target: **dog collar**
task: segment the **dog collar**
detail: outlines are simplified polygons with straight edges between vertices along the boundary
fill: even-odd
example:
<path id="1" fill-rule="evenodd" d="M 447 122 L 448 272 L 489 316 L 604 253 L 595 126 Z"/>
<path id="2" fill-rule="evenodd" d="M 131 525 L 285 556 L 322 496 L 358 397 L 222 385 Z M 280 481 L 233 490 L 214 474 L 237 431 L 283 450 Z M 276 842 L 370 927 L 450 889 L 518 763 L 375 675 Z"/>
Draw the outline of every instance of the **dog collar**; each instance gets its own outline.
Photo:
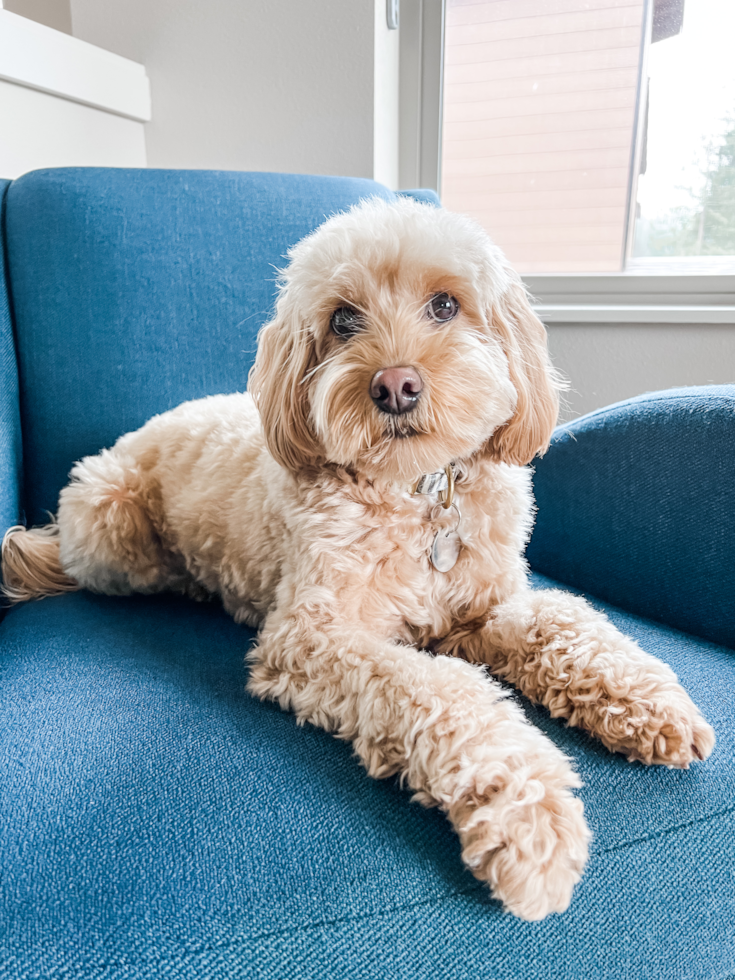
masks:
<path id="1" fill-rule="evenodd" d="M 438 493 L 444 509 L 449 509 L 453 502 L 455 481 L 453 464 L 449 464 L 444 469 L 425 474 L 419 477 L 412 487 L 412 495 L 426 495 Z"/>

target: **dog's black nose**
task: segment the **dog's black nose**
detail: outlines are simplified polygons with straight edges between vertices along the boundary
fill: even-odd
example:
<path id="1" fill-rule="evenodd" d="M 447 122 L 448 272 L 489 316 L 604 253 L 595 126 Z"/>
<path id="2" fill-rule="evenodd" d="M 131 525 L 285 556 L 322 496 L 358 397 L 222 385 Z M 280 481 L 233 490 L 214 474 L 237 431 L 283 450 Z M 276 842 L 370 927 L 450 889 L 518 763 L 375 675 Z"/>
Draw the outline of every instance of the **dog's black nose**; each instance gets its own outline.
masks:
<path id="1" fill-rule="evenodd" d="M 370 395 L 379 410 L 394 415 L 400 415 L 409 412 L 416 406 L 423 388 L 423 382 L 417 371 L 412 367 L 393 367 L 379 370 L 373 377 L 370 386 Z"/>

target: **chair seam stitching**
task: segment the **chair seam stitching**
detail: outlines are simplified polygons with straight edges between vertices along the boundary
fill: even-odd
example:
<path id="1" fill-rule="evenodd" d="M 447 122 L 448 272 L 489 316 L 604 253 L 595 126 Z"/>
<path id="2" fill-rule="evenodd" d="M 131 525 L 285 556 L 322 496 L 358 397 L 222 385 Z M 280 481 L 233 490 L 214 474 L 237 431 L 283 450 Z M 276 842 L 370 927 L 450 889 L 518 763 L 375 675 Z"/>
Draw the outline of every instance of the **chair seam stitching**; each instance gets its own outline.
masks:
<path id="1" fill-rule="evenodd" d="M 382 918 L 396 913 L 424 907 L 435 906 L 457 897 L 474 893 L 486 889 L 482 882 L 443 895 L 439 897 L 391 907 L 374 912 L 344 915 L 274 931 L 258 933 L 229 942 L 220 944 L 204 945 L 192 950 L 183 950 L 164 957 L 114 960 L 99 964 L 91 964 L 86 968 L 98 972 L 112 967 L 125 966 L 137 966 L 178 962 L 200 956 L 209 952 L 221 952 L 239 947 L 244 947 L 262 940 L 293 935 L 346 922 L 359 922 L 368 919 Z M 592 858 L 617 851 L 666 836 L 688 827 L 714 820 L 735 811 L 735 805 L 723 810 L 602 850 L 592 852 Z"/>
<path id="2" fill-rule="evenodd" d="M 640 843 L 644 843 L 664 837 L 681 830 L 725 816 L 729 815 L 735 811 L 735 804 L 722 810 L 658 831 L 600 850 L 592 850 L 590 855 L 594 856 L 608 854 L 633 846 Z"/>

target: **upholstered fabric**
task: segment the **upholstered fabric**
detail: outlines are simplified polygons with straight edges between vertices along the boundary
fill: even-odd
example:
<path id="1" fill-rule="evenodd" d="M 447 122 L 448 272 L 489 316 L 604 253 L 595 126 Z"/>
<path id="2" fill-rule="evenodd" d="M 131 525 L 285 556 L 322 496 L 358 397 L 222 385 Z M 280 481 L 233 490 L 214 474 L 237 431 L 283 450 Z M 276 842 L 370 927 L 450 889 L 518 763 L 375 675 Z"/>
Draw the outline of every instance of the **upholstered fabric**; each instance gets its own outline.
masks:
<path id="1" fill-rule="evenodd" d="M 351 754 L 350 746 L 246 695 L 244 655 L 253 633 L 234 624 L 217 605 L 199 605 L 174 597 L 103 598 L 82 593 L 26 605 L 10 612 L 1 626 L 0 817 L 3 826 L 0 970 L 2 980 L 164 980 L 249 980 L 255 978 L 326 980 L 444 977 L 467 980 L 720 980 L 735 972 L 735 825 L 735 720 L 732 709 L 735 661 L 730 651 L 605 607 L 618 625 L 672 665 L 716 729 L 719 744 L 708 763 L 682 772 L 631 764 L 529 705 L 527 714 L 576 760 L 585 784 L 580 792 L 594 833 L 591 862 L 568 912 L 531 925 L 506 914 L 460 864 L 458 843 L 442 813 L 415 805 L 395 781 L 370 781 Z"/>
<path id="2" fill-rule="evenodd" d="M 18 522 L 22 453 L 18 396 L 18 380 L 8 293 L 5 279 L 6 257 L 2 236 L 0 234 L 0 539 L 8 527 Z M 9 182 L 0 180 L 0 229 L 4 222 L 5 201 Z"/>
<path id="3" fill-rule="evenodd" d="M 731 980 L 735 975 L 735 657 L 732 650 L 652 622 L 659 618 L 733 647 L 727 597 L 732 595 L 732 389 L 664 393 L 595 414 L 561 429 L 535 477 L 541 513 L 529 553 L 535 567 L 652 619 L 602 605 L 617 625 L 671 665 L 717 731 L 718 745 L 709 761 L 682 772 L 631 764 L 526 703 L 527 715 L 575 758 L 585 784 L 580 791 L 594 835 L 590 865 L 567 913 L 531 925 L 505 914 L 460 864 L 458 842 L 441 813 L 415 805 L 395 781 L 368 780 L 344 743 L 246 695 L 244 655 L 254 636 L 212 605 L 166 596 L 113 599 L 77 593 L 13 608 L 0 624 L 0 980 L 426 980 Z M 272 309 L 275 276 L 288 248 L 330 214 L 370 195 L 393 196 L 372 181 L 262 174 L 60 169 L 26 175 L 7 190 L 4 229 L 19 361 L 28 519 L 44 520 L 73 461 L 186 398 L 244 388 L 258 330 Z M 0 530 L 16 519 L 21 454 L 13 339 L 5 294 L 0 287 Z M 432 192 L 411 191 L 418 199 L 438 203 Z"/>
<path id="4" fill-rule="evenodd" d="M 735 402 L 735 385 L 672 389 L 641 396 L 597 411 L 557 428 L 547 455 L 536 462 L 534 483 L 539 518 L 527 553 L 533 569 L 601 597 L 618 606 L 727 646 L 735 647 Z"/>
<path id="5" fill-rule="evenodd" d="M 29 523 L 44 521 L 46 509 L 54 511 L 72 461 L 112 444 L 122 433 L 137 428 L 151 416 L 185 400 L 210 394 L 244 390 L 254 356 L 256 333 L 272 312 L 277 269 L 285 265 L 286 250 L 330 216 L 368 196 L 394 197 L 390 191 L 370 180 L 253 173 L 105 169 L 62 169 L 33 172 L 13 182 L 8 192 L 6 229 L 20 368 L 26 483 L 25 504 Z"/>

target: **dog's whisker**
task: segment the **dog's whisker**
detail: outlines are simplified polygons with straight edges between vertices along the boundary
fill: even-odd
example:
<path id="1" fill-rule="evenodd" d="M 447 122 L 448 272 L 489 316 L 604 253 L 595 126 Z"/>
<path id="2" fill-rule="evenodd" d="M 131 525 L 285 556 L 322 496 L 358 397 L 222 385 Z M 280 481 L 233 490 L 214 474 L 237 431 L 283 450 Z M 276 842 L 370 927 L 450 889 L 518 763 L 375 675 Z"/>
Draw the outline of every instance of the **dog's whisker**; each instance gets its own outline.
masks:
<path id="1" fill-rule="evenodd" d="M 302 384 L 312 377 L 320 370 L 321 370 L 337 359 L 340 352 L 337 353 L 317 364 L 313 369 L 303 376 L 299 384 Z"/>

